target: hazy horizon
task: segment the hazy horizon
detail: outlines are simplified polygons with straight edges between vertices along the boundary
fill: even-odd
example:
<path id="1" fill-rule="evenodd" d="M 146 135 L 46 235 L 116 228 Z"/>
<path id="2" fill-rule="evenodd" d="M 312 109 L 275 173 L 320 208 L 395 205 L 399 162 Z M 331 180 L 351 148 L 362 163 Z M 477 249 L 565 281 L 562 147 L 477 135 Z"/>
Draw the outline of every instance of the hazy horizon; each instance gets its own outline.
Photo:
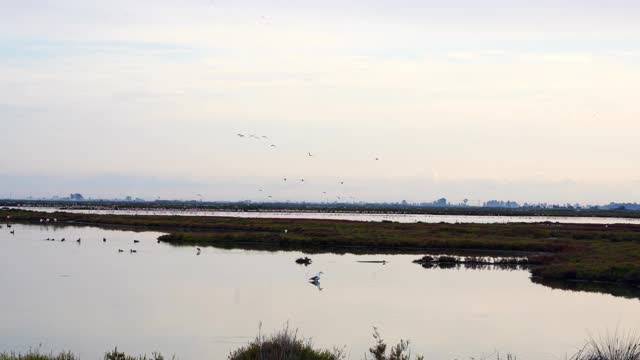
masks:
<path id="1" fill-rule="evenodd" d="M 92 197 L 195 198 L 198 193 L 206 200 L 273 200 L 312 201 L 349 197 L 362 201 L 431 201 L 443 196 L 455 203 L 467 197 L 472 204 L 493 199 L 533 202 L 595 204 L 640 201 L 638 94 L 640 89 L 640 4 L 632 1 L 611 1 L 605 6 L 595 1 L 447 1 L 353 1 L 346 4 L 333 0 L 318 2 L 223 0 L 108 2 L 70 0 L 53 2 L 30 0 L 17 2 L 3 1 L 0 16 L 0 143 L 5 155 L 0 158 L 0 197 L 51 196 L 79 192 Z"/>

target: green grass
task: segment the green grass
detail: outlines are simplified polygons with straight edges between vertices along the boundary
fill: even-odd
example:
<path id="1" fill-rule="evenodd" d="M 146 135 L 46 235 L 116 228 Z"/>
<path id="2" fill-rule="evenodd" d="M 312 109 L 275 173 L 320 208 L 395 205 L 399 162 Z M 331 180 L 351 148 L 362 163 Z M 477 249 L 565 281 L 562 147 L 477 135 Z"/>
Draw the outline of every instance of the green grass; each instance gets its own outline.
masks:
<path id="1" fill-rule="evenodd" d="M 510 251 L 539 253 L 529 257 L 533 265 L 529 268 L 535 277 L 547 280 L 597 281 L 640 285 L 640 226 L 624 224 L 613 225 L 540 223 L 480 224 L 441 224 L 380 222 L 360 222 L 329 220 L 278 219 L 258 219 L 191 216 L 144 216 L 77 214 L 59 212 L 51 214 L 19 210 L 0 210 L 0 217 L 10 216 L 10 221 L 28 223 L 39 223 L 41 218 L 58 218 L 58 224 L 117 226 L 133 229 L 151 229 L 167 232 L 159 240 L 176 245 L 192 245 L 234 248 L 255 248 L 299 250 L 307 252 L 362 252 L 425 253 L 435 249 L 444 251 L 463 250 Z"/>

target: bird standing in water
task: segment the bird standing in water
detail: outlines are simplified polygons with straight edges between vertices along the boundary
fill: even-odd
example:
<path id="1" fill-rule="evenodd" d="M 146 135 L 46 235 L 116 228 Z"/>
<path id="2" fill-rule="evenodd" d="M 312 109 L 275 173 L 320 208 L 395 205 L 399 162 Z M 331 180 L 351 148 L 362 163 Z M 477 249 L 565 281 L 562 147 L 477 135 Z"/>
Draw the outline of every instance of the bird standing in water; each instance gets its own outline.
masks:
<path id="1" fill-rule="evenodd" d="M 312 282 L 319 282 L 320 280 L 320 276 L 324 273 L 321 271 L 316 275 L 314 276 L 309 279 Z"/>

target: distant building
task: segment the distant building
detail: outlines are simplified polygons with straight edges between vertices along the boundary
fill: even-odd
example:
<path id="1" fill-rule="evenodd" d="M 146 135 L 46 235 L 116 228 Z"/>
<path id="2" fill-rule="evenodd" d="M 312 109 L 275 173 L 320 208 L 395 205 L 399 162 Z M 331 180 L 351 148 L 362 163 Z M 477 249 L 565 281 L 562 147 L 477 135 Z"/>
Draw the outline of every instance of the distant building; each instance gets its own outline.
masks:
<path id="1" fill-rule="evenodd" d="M 83 201 L 84 199 L 83 195 L 79 193 L 72 193 L 71 195 L 70 193 L 69 199 L 73 201 Z"/>

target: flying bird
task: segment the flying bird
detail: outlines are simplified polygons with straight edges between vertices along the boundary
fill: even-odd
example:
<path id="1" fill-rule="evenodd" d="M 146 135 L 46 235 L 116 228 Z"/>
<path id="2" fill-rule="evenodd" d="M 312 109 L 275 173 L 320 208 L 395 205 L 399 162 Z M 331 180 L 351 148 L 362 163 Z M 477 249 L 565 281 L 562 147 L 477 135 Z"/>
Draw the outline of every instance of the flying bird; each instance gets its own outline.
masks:
<path id="1" fill-rule="evenodd" d="M 313 157 L 312 153 L 308 152 L 308 156 L 311 157 Z"/>
<path id="2" fill-rule="evenodd" d="M 243 138 L 246 136 L 243 134 L 238 133 L 237 136 Z"/>

